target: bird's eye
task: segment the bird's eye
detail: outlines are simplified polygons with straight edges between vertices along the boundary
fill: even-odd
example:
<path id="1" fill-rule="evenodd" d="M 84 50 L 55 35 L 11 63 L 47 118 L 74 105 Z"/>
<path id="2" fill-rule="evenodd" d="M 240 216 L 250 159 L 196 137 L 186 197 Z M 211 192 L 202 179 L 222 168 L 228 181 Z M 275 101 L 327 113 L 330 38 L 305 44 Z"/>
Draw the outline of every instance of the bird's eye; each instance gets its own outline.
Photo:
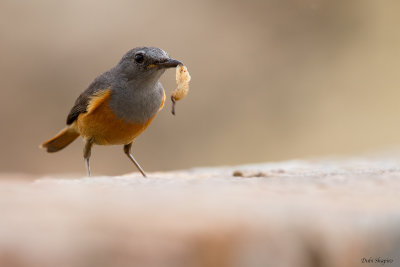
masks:
<path id="1" fill-rule="evenodd" d="M 139 53 L 137 54 L 135 54 L 134 58 L 137 63 L 142 63 L 144 61 L 144 57 L 143 54 Z"/>

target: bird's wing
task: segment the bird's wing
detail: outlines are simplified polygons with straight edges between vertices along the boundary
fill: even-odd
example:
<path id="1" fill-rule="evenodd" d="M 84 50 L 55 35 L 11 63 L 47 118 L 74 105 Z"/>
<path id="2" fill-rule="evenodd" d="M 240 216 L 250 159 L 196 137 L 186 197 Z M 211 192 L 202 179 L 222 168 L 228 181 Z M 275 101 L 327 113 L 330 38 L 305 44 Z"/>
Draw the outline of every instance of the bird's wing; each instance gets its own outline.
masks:
<path id="1" fill-rule="evenodd" d="M 103 84 L 100 87 L 99 84 L 94 83 L 87 89 L 78 97 L 67 118 L 67 125 L 71 125 L 78 117 L 81 113 L 85 113 L 90 112 L 97 108 L 111 93 L 111 87 Z"/>

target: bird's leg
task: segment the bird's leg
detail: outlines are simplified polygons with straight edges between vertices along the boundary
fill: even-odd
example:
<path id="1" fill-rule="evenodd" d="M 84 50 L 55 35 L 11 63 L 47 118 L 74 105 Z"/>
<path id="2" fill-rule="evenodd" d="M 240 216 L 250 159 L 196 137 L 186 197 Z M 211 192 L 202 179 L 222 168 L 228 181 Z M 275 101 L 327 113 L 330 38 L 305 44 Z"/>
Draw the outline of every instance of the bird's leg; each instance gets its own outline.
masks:
<path id="1" fill-rule="evenodd" d="M 84 148 L 83 153 L 84 158 L 87 171 L 87 173 L 89 177 L 91 176 L 90 167 L 89 159 L 91 155 L 91 149 L 93 145 L 93 141 L 91 139 L 87 139 L 89 140 L 86 140 L 86 143 Z"/>
<path id="2" fill-rule="evenodd" d="M 136 161 L 131 153 L 132 142 L 128 144 L 124 145 L 124 151 L 125 153 L 129 158 L 135 165 L 139 171 L 140 171 L 143 176 L 143 177 L 147 177 L 147 176 L 142 168 L 137 161 Z"/>

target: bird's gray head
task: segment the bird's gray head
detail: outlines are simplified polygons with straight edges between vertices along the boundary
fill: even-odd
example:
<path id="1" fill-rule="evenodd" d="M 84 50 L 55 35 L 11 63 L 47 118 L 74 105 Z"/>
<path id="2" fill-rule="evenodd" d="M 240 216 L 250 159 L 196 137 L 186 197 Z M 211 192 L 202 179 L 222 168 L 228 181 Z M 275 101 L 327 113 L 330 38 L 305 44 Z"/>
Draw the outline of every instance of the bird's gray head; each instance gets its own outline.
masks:
<path id="1" fill-rule="evenodd" d="M 117 65 L 116 68 L 120 75 L 124 76 L 129 81 L 137 83 L 157 82 L 166 69 L 182 65 L 182 63 L 177 60 L 171 59 L 166 52 L 161 49 L 153 47 L 138 47 L 129 51 L 125 54 Z"/>

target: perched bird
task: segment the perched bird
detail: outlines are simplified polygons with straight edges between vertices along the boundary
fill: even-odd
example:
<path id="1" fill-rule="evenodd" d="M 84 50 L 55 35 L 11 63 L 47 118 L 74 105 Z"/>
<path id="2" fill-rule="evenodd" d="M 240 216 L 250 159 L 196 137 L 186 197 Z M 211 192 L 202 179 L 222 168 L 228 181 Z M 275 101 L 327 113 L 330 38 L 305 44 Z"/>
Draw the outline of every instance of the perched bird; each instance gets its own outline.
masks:
<path id="1" fill-rule="evenodd" d="M 123 145 L 123 150 L 145 178 L 146 175 L 142 168 L 134 158 L 131 152 L 131 148 L 135 138 L 147 128 L 164 104 L 165 98 L 165 92 L 159 80 L 166 69 L 183 65 L 180 61 L 170 58 L 166 52 L 161 49 L 153 47 L 138 47 L 127 52 L 116 66 L 97 77 L 77 99 L 66 120 L 67 127 L 54 137 L 45 142 L 40 146 L 50 152 L 56 152 L 64 148 L 81 135 L 85 141 L 83 153 L 88 175 L 90 176 L 90 165 L 89 161 L 92 145 Z"/>

